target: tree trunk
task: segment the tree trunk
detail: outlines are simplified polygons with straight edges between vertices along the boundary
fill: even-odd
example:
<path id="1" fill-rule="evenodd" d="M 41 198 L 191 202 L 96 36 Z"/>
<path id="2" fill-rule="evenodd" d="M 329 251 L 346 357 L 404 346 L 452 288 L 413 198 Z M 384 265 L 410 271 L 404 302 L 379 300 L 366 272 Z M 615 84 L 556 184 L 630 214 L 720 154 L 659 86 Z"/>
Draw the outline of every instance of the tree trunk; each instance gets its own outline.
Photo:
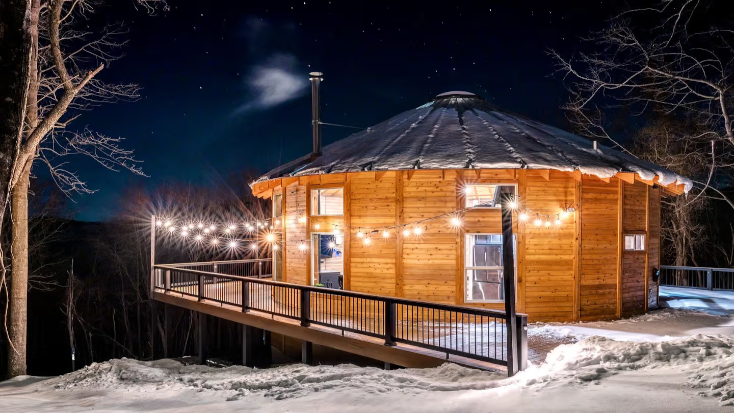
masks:
<path id="1" fill-rule="evenodd" d="M 8 329 L 8 334 L 13 346 L 8 353 L 10 377 L 26 374 L 27 313 L 28 277 L 28 195 L 30 168 L 26 167 L 23 171 L 21 178 L 12 192 L 12 204 L 11 215 L 13 224 L 12 231 L 12 280 L 10 286 L 10 313 Z"/>

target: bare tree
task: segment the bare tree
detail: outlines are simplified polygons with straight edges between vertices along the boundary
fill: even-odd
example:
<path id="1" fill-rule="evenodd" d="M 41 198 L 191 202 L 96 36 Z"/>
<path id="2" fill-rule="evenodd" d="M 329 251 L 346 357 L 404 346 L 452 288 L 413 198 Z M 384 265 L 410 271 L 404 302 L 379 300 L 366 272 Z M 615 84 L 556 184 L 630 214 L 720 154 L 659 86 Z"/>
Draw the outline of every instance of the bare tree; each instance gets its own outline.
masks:
<path id="1" fill-rule="evenodd" d="M 733 84 L 731 78 L 734 59 L 734 28 L 721 28 L 710 25 L 727 2 L 692 0 L 653 0 L 640 7 L 628 10 L 612 18 L 607 27 L 582 40 L 591 45 L 592 52 L 565 58 L 553 50 L 549 52 L 557 64 L 557 70 L 567 82 L 571 98 L 565 106 L 569 119 L 581 134 L 594 139 L 607 139 L 629 153 L 607 130 L 607 120 L 611 111 L 623 107 L 632 109 L 634 114 L 656 111 L 670 115 L 683 116 L 696 122 L 700 134 L 688 136 L 695 141 L 704 138 L 715 143 L 718 153 L 730 154 L 734 146 L 734 133 L 732 127 Z M 698 179 L 697 184 L 719 193 L 720 197 L 726 198 L 714 187 Z M 731 167 L 729 162 L 715 164 L 711 159 L 708 166 L 718 168 Z M 726 199 L 733 208 L 734 203 Z"/>
<path id="2" fill-rule="evenodd" d="M 25 373 L 25 357 L 28 277 L 28 192 L 32 167 L 35 159 L 46 165 L 57 184 L 67 192 L 93 193 L 76 174 L 67 168 L 64 157 L 79 154 L 89 156 L 104 167 L 114 170 L 125 168 L 137 174 L 143 174 L 131 152 L 119 146 L 120 139 L 94 133 L 90 131 L 74 132 L 68 129 L 69 124 L 80 115 L 80 111 L 89 110 L 98 104 L 138 98 L 137 85 L 112 85 L 103 82 L 96 77 L 108 64 L 120 56 L 118 50 L 125 42 L 119 38 L 126 32 L 119 26 L 108 26 L 99 31 L 90 31 L 86 21 L 93 13 L 97 3 L 90 0 L 31 0 L 30 23 L 31 50 L 23 132 L 17 141 L 13 166 L 8 182 L 12 192 L 11 214 L 13 228 L 12 247 L 12 281 L 10 285 L 10 317 L 7 327 L 8 339 L 12 348 L 9 352 L 9 372 L 11 377 Z M 165 5 L 164 0 L 135 0 L 149 11 L 159 4 Z"/>

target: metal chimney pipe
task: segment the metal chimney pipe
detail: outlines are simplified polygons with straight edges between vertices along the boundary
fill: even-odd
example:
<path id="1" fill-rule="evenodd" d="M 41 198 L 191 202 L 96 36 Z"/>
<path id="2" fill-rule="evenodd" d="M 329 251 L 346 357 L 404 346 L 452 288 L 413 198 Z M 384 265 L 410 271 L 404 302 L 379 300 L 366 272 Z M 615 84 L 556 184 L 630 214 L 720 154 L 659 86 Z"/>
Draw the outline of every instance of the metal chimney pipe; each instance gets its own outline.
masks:
<path id="1" fill-rule="evenodd" d="M 323 73 L 319 72 L 311 72 L 309 74 L 312 87 L 312 118 L 313 154 L 315 156 L 320 156 L 322 152 L 321 125 L 320 108 L 320 84 L 323 80 Z"/>

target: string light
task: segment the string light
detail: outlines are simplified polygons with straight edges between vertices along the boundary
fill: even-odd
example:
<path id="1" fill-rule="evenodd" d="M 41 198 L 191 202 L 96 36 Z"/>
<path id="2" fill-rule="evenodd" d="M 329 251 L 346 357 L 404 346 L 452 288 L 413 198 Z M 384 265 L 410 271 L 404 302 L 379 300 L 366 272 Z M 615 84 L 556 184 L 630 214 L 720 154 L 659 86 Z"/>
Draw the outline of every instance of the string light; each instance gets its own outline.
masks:
<path id="1" fill-rule="evenodd" d="M 407 228 L 403 230 L 402 235 L 408 237 L 406 236 L 410 236 L 411 233 L 409 229 Z"/>
<path id="2" fill-rule="evenodd" d="M 231 230 L 237 229 L 236 228 L 236 226 L 234 225 L 229 225 L 228 229 Z"/>
<path id="3" fill-rule="evenodd" d="M 371 243 L 371 239 L 369 237 L 365 237 L 363 241 L 365 245 L 370 245 Z"/>
<path id="4" fill-rule="evenodd" d="M 217 238 L 213 238 L 211 241 L 211 244 L 216 245 L 220 242 L 219 241 Z"/>
<path id="5" fill-rule="evenodd" d="M 538 218 L 537 217 L 534 221 L 534 225 L 537 226 L 541 226 L 542 224 L 542 220 Z"/>
<path id="6" fill-rule="evenodd" d="M 253 226 L 248 224 L 246 228 L 248 232 L 249 230 L 250 232 L 254 230 L 254 227 Z"/>
<path id="7" fill-rule="evenodd" d="M 300 223 L 304 223 L 306 222 L 306 218 L 305 216 L 301 216 L 298 218 L 298 222 Z"/>
<path id="8" fill-rule="evenodd" d="M 231 234 L 231 231 L 228 227 L 226 230 L 225 228 L 225 233 L 229 234 L 230 232 Z"/>
<path id="9" fill-rule="evenodd" d="M 202 231 L 206 234 L 210 233 L 210 230 L 207 228 Z"/>
<path id="10" fill-rule="evenodd" d="M 508 204 L 509 208 L 513 210 L 517 209 L 519 205 L 518 202 L 513 199 Z"/>
<path id="11" fill-rule="evenodd" d="M 333 232 L 333 234 L 338 235 L 340 234 L 340 230 L 339 230 L 338 226 L 335 225 Z"/>
<path id="12" fill-rule="evenodd" d="M 545 227 L 547 228 L 551 226 L 551 222 L 548 220 L 546 220 L 545 223 Z"/>
<path id="13" fill-rule="evenodd" d="M 383 237 L 385 238 L 389 238 L 390 236 L 390 232 L 388 230 L 384 230 L 382 234 Z"/>
<path id="14" fill-rule="evenodd" d="M 195 237 L 196 241 L 201 241 L 203 237 L 201 236 L 203 235 L 196 235 Z"/>
<path id="15" fill-rule="evenodd" d="M 184 237 L 188 236 L 188 231 L 184 230 L 181 232 L 181 236 L 185 236 Z"/>
<path id="16" fill-rule="evenodd" d="M 519 216 L 520 221 L 527 221 L 528 217 L 528 214 L 523 212 Z"/>
<path id="17" fill-rule="evenodd" d="M 559 219 L 556 219 L 555 224 L 555 225 L 560 226 L 562 223 L 563 222 Z"/>
<path id="18" fill-rule="evenodd" d="M 273 250 L 276 251 L 280 248 L 279 247 L 277 244 L 274 244 L 272 247 Z"/>
<path id="19" fill-rule="evenodd" d="M 213 231 L 216 229 L 216 226 L 214 225 L 212 225 L 208 228 Z"/>
<path id="20" fill-rule="evenodd" d="M 190 228 L 188 226 L 184 225 L 182 228 L 182 230 L 186 231 Z"/>
<path id="21" fill-rule="evenodd" d="M 318 230 L 320 229 L 320 225 L 321 224 L 317 223 L 315 224 L 314 225 L 314 229 Z"/>
<path id="22" fill-rule="evenodd" d="M 304 251 L 307 250 L 308 247 L 307 246 L 304 242 L 300 242 L 302 243 L 299 243 L 298 248 L 300 251 Z"/>
<path id="23" fill-rule="evenodd" d="M 258 247 L 256 243 L 252 243 L 251 245 L 250 243 L 250 247 L 252 250 L 256 250 Z"/>
<path id="24" fill-rule="evenodd" d="M 276 219 L 274 222 L 275 225 L 280 225 L 281 223 L 280 219 Z"/>
<path id="25" fill-rule="evenodd" d="M 421 227 L 416 227 L 413 229 L 413 233 L 416 235 L 421 235 L 422 231 Z"/>
<path id="26" fill-rule="evenodd" d="M 171 226 L 171 222 L 170 221 L 166 221 L 164 224 L 165 227 L 167 227 Z"/>
<path id="27" fill-rule="evenodd" d="M 157 220 L 155 224 L 158 228 L 159 227 L 163 225 L 163 222 L 159 220 Z"/>
<path id="28" fill-rule="evenodd" d="M 275 235 L 271 233 L 270 233 L 266 235 L 266 241 L 271 242 L 275 241 Z"/>
<path id="29" fill-rule="evenodd" d="M 456 217 L 452 217 L 450 220 L 451 226 L 456 227 L 460 227 L 462 224 L 462 222 L 460 218 Z"/>
<path id="30" fill-rule="evenodd" d="M 358 238 L 362 238 L 364 237 L 364 233 L 360 230 L 362 229 L 358 229 L 358 233 L 357 231 L 356 235 Z"/>
<path id="31" fill-rule="evenodd" d="M 231 248 L 237 248 L 238 245 L 237 242 L 233 241 L 230 241 L 228 245 Z"/>
<path id="32" fill-rule="evenodd" d="M 197 228 L 202 229 L 204 225 L 202 224 L 204 223 L 198 223 L 197 226 Z"/>
<path id="33" fill-rule="evenodd" d="M 172 226 L 170 226 L 169 228 L 168 226 L 168 231 L 171 233 L 175 232 L 176 228 Z"/>
<path id="34" fill-rule="evenodd" d="M 332 241 L 330 241 L 331 242 L 328 242 L 327 246 L 329 247 L 327 248 L 334 249 L 336 247 L 336 243 Z"/>

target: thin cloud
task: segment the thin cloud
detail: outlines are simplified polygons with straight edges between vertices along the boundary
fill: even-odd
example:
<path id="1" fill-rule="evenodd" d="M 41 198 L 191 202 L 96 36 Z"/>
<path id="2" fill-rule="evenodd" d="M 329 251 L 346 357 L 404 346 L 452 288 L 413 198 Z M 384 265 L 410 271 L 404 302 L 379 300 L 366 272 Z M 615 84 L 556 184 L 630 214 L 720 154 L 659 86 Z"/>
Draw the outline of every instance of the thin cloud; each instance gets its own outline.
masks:
<path id="1" fill-rule="evenodd" d="M 246 81 L 250 92 L 250 97 L 248 101 L 241 105 L 235 110 L 235 114 L 241 114 L 255 110 L 262 110 L 271 108 L 301 96 L 305 93 L 309 82 L 302 73 L 296 73 L 297 60 L 293 55 L 285 54 L 279 54 L 268 59 L 263 63 L 253 67 Z"/>

